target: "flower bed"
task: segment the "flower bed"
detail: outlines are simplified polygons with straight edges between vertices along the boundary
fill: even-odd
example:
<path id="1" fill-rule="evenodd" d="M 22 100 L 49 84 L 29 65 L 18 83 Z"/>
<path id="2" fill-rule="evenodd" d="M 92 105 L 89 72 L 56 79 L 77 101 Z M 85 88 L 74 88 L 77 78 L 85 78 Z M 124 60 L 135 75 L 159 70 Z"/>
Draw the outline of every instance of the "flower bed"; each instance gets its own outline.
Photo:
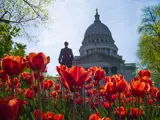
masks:
<path id="1" fill-rule="evenodd" d="M 44 73 L 46 70 L 47 65 L 50 61 L 49 57 L 46 56 L 42 53 L 31 53 L 25 58 L 18 56 L 6 56 L 1 60 L 0 81 L 0 120 L 68 120 L 136 120 L 134 119 L 143 120 L 149 120 L 153 119 L 156 120 L 160 119 L 160 111 L 159 107 L 160 99 L 160 90 L 154 86 L 154 84 L 151 78 L 151 73 L 147 70 L 140 70 L 137 76 L 128 83 L 122 75 L 118 74 L 111 76 L 107 76 L 102 68 L 95 66 L 91 67 L 86 70 L 80 66 L 75 66 L 68 68 L 63 65 L 55 67 L 59 74 L 59 78 L 53 80 L 46 77 Z"/>

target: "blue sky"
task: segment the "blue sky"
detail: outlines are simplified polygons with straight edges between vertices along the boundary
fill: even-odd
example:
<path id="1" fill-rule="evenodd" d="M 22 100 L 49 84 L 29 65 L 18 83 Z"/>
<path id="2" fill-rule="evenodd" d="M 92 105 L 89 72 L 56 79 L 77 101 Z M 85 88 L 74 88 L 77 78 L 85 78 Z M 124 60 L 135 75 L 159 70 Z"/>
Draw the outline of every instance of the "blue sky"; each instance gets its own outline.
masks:
<path id="1" fill-rule="evenodd" d="M 27 48 L 26 53 L 35 52 L 44 52 L 46 55 L 51 57 L 51 61 L 48 65 L 48 72 L 51 76 L 57 74 L 55 69 L 58 64 L 58 58 L 60 49 L 64 47 L 64 41 L 69 41 L 69 47 L 73 49 L 73 53 L 75 56 L 79 55 L 79 49 L 84 36 L 84 34 L 89 25 L 91 25 L 94 21 L 94 16 L 97 7 L 99 13 L 101 22 L 105 24 L 110 29 L 113 38 L 118 48 L 118 54 L 123 56 L 123 59 L 128 63 L 133 62 L 137 62 L 138 60 L 136 56 L 137 45 L 139 40 L 139 35 L 137 31 L 138 24 L 139 26 L 141 22 L 142 13 L 141 9 L 145 7 L 143 6 L 154 5 L 160 2 L 160 0 L 57 0 L 49 6 L 49 16 L 52 20 L 45 24 L 47 25 L 40 26 L 37 28 L 30 28 L 29 30 L 30 34 L 36 36 L 39 41 L 37 44 L 30 42 L 32 43 L 24 42 L 27 44 Z"/>

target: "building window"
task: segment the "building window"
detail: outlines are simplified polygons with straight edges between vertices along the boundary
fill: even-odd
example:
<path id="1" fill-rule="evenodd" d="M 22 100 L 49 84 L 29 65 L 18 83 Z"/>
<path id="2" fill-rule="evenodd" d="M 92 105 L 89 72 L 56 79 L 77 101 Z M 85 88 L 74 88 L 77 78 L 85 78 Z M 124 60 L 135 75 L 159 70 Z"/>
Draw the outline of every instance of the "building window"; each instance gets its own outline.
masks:
<path id="1" fill-rule="evenodd" d="M 106 49 L 108 50 L 108 54 L 110 54 L 110 49 Z"/>
<path id="2" fill-rule="evenodd" d="M 101 39 L 102 44 L 103 43 L 103 39 Z"/>
<path id="3" fill-rule="evenodd" d="M 117 68 L 116 67 L 112 67 L 111 70 L 112 75 L 113 74 L 117 74 Z"/>

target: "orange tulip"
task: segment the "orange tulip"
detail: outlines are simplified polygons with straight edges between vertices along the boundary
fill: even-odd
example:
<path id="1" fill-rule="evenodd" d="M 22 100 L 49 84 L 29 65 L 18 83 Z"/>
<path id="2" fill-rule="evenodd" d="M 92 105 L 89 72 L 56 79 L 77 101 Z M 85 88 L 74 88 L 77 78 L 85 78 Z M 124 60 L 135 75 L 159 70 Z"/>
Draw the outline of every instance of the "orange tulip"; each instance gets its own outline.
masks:
<path id="1" fill-rule="evenodd" d="M 89 120 L 102 120 L 99 113 L 95 113 L 95 114 L 90 115 Z"/>
<path id="2" fill-rule="evenodd" d="M 66 70 L 68 69 L 67 66 L 63 65 L 59 65 L 61 66 L 56 66 L 57 73 L 58 72 L 61 76 L 61 69 Z"/>
<path id="3" fill-rule="evenodd" d="M 19 75 L 24 69 L 26 64 L 26 60 L 19 56 L 5 56 L 2 61 L 2 67 L 4 71 L 5 72 L 9 75 L 16 76 L 14 75 Z"/>
<path id="4" fill-rule="evenodd" d="M 44 113 L 42 116 L 42 120 L 54 120 L 54 113 L 52 112 L 46 112 L 48 113 Z"/>
<path id="5" fill-rule="evenodd" d="M 106 77 L 105 78 L 105 84 L 104 88 L 106 89 L 106 92 L 112 94 L 116 92 L 116 83 L 115 79 L 110 79 L 112 78 L 108 76 Z"/>
<path id="6" fill-rule="evenodd" d="M 128 85 L 126 81 L 123 76 L 122 76 L 118 74 L 119 75 L 114 75 L 113 77 L 116 81 L 116 92 L 121 93 L 126 91 L 128 87 Z"/>
<path id="7" fill-rule="evenodd" d="M 83 67 L 79 66 L 73 66 L 73 67 L 66 71 L 65 70 L 61 70 L 62 76 L 64 79 L 64 83 L 67 87 L 68 88 L 72 91 L 73 91 L 73 86 L 79 86 L 77 87 L 82 86 L 83 86 L 85 81 L 89 79 L 89 78 L 92 73 L 91 71 L 85 71 L 85 69 Z"/>
<path id="8" fill-rule="evenodd" d="M 95 66 L 91 67 L 88 69 L 91 70 L 93 75 L 94 79 L 98 81 L 102 80 L 105 76 L 105 72 L 102 68 Z"/>
<path id="9" fill-rule="evenodd" d="M 10 97 L 5 99 L 0 99 L 0 116 L 1 120 L 19 120 L 20 113 L 22 109 L 23 103 L 23 101 L 22 100 Z"/>
<path id="10" fill-rule="evenodd" d="M 31 52 L 33 53 L 30 53 L 27 57 L 28 64 L 31 69 L 35 71 L 39 71 L 42 72 L 46 69 L 46 65 L 50 62 L 50 58 L 45 56 L 42 52 L 35 54 L 37 53 Z"/>
<path id="11" fill-rule="evenodd" d="M 130 83 L 131 90 L 134 96 L 143 97 L 146 93 L 146 92 L 150 90 L 150 87 L 148 83 L 142 82 L 140 80 L 132 79 Z"/>

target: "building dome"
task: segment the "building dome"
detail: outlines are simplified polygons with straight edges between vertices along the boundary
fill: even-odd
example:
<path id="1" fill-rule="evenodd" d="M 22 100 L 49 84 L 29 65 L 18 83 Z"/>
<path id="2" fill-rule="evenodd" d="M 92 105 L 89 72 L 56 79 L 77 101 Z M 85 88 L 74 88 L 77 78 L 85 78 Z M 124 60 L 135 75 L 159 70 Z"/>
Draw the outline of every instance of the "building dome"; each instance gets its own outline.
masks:
<path id="1" fill-rule="evenodd" d="M 113 39 L 110 31 L 108 27 L 100 21 L 98 11 L 96 8 L 96 13 L 94 23 L 89 26 L 86 31 L 84 35 L 84 38 L 82 42 L 82 45 L 87 45 L 91 43 L 95 44 L 94 43 L 108 44 L 112 43 L 110 44 L 114 44 L 114 40 Z"/>
<path id="2" fill-rule="evenodd" d="M 79 50 L 80 54 L 80 56 L 85 56 L 89 54 L 91 54 L 95 52 L 103 52 L 104 54 L 108 54 L 116 56 L 117 54 L 118 49 L 116 45 L 113 43 L 115 43 L 112 37 L 111 33 L 109 29 L 105 24 L 101 23 L 100 19 L 99 18 L 98 10 L 96 8 L 96 13 L 94 23 L 90 25 L 87 29 L 85 33 L 84 38 L 82 42 L 82 45 Z"/>
<path id="3" fill-rule="evenodd" d="M 84 38 L 95 35 L 95 34 L 98 35 L 98 34 L 101 35 L 107 36 L 111 36 L 111 33 L 109 29 L 105 24 L 101 23 L 100 19 L 99 21 L 96 21 L 88 27 L 85 33 Z"/>

